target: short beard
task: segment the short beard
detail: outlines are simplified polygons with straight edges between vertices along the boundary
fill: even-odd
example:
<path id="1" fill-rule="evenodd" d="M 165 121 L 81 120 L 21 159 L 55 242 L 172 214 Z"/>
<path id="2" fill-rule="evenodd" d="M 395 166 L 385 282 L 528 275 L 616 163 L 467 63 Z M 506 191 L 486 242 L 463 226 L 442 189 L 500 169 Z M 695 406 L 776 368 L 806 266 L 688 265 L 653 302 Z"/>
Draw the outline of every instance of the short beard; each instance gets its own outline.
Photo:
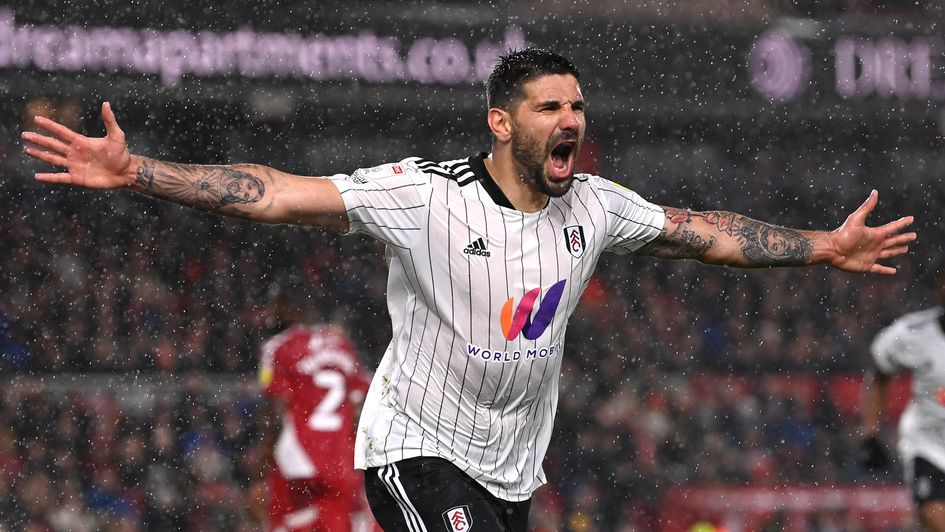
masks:
<path id="1" fill-rule="evenodd" d="M 523 179 L 533 185 L 536 190 L 550 197 L 561 197 L 569 191 L 573 180 L 573 176 L 561 186 L 553 186 L 550 180 L 545 173 L 545 163 L 551 148 L 549 144 L 553 145 L 559 142 L 561 136 L 555 136 L 543 147 L 542 142 L 524 132 L 524 128 L 519 127 L 513 120 L 513 126 L 518 133 L 512 133 L 511 144 L 512 153 Z"/>

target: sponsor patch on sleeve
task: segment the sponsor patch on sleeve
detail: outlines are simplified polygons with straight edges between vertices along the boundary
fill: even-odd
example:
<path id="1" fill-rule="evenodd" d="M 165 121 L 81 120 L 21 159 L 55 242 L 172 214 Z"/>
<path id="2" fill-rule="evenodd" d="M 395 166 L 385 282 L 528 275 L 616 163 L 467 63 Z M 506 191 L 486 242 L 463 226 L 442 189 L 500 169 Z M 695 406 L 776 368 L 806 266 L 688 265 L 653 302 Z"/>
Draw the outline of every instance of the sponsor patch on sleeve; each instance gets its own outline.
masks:
<path id="1" fill-rule="evenodd" d="M 367 168 L 361 168 L 354 171 L 349 177 L 350 180 L 362 184 L 371 179 L 378 179 L 395 175 L 401 175 L 406 173 L 404 165 L 397 163 L 390 163 Z"/>

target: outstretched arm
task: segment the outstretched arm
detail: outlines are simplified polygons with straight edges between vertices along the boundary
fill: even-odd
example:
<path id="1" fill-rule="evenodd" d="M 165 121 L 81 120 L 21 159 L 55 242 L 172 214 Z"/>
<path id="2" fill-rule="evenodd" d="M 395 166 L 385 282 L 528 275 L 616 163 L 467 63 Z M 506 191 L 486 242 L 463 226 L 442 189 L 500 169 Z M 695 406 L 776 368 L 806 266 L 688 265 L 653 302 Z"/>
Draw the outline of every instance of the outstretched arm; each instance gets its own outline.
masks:
<path id="1" fill-rule="evenodd" d="M 863 204 L 847 218 L 843 225 L 832 231 L 809 231 L 786 228 L 758 221 L 736 213 L 720 211 L 701 212 L 664 207 L 666 219 L 660 235 L 641 250 L 641 254 L 670 259 L 692 258 L 705 263 L 743 267 L 798 266 L 817 264 L 828 264 L 841 270 L 885 274 L 894 274 L 896 269 L 877 262 L 908 252 L 908 244 L 916 239 L 916 233 L 902 231 L 914 221 L 911 215 L 875 228 L 866 226 L 866 218 L 878 203 L 878 193 L 874 190 Z"/>
<path id="2" fill-rule="evenodd" d="M 68 184 L 99 189 L 129 188 L 137 192 L 202 210 L 267 223 L 286 223 L 320 226 L 343 230 L 348 226 L 344 204 L 336 187 L 328 179 L 297 176 L 259 165 L 246 164 L 214 166 L 171 163 L 131 155 L 111 107 L 106 101 L 102 108 L 102 118 L 106 128 L 106 137 L 90 138 L 44 117 L 36 117 L 36 124 L 51 135 L 24 131 L 22 138 L 29 143 L 23 149 L 27 155 L 67 170 L 59 173 L 39 173 L 34 177 L 39 181 Z"/>

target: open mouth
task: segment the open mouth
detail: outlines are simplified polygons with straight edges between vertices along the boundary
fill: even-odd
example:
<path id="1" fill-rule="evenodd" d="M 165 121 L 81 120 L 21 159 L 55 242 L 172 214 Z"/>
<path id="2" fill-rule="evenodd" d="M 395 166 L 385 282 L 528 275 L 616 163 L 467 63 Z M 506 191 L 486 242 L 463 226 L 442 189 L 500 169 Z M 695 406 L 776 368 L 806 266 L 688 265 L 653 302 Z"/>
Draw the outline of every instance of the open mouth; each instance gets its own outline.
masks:
<path id="1" fill-rule="evenodd" d="M 574 162 L 574 156 L 577 144 L 576 141 L 568 140 L 558 144 L 552 149 L 550 154 L 551 164 L 551 176 L 558 179 L 570 178 L 572 174 Z"/>

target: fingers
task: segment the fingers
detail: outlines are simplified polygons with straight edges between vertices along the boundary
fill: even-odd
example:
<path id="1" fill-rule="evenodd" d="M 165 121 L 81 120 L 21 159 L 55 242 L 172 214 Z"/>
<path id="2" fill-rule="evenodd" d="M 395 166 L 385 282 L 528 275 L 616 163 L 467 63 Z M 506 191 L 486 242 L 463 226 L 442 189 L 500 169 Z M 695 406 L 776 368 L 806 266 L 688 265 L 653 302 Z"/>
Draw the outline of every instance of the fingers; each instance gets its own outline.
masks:
<path id="1" fill-rule="evenodd" d="M 879 259 L 887 259 L 895 256 L 902 255 L 908 253 L 908 246 L 898 246 L 900 247 L 889 248 L 882 251 L 879 255 Z"/>
<path id="2" fill-rule="evenodd" d="M 72 178 L 71 174 L 67 173 L 35 173 L 35 179 L 39 181 L 51 183 L 72 183 Z"/>
<path id="3" fill-rule="evenodd" d="M 852 213 L 849 218 L 855 220 L 860 223 L 865 224 L 865 221 L 868 216 L 874 209 L 878 202 L 878 194 L 877 190 L 873 189 L 868 197 L 861 206 Z"/>
<path id="4" fill-rule="evenodd" d="M 38 126 L 52 133 L 60 138 L 64 141 L 70 144 L 80 137 L 79 134 L 64 126 L 50 119 L 41 116 L 37 116 L 34 121 Z"/>
<path id="5" fill-rule="evenodd" d="M 916 232 L 909 232 L 911 233 L 896 234 L 887 238 L 885 242 L 884 241 L 886 247 L 895 246 L 900 246 L 916 240 L 917 236 Z"/>
<path id="6" fill-rule="evenodd" d="M 894 275 L 898 271 L 894 268 L 878 264 L 873 264 L 868 272 L 873 273 L 887 275 Z"/>
<path id="7" fill-rule="evenodd" d="M 877 260 L 883 260 L 907 254 L 909 251 L 907 244 L 916 240 L 917 236 L 915 232 L 900 234 L 894 234 L 886 239 L 884 243 L 884 248 L 878 253 Z M 872 273 L 887 275 L 892 275 L 898 272 L 896 268 L 874 263 L 868 271 Z M 912 222 L 912 217 L 907 217 L 885 225 L 884 229 L 890 226 L 898 225 L 897 230 Z"/>
<path id="8" fill-rule="evenodd" d="M 887 236 L 892 235 L 899 232 L 908 226 L 912 224 L 914 220 L 914 216 L 907 216 L 888 223 L 878 228 Z"/>
<path id="9" fill-rule="evenodd" d="M 28 155 L 36 159 L 46 162 L 55 166 L 64 167 L 68 166 L 66 158 L 54 153 L 43 151 L 31 146 L 24 146 L 24 152 Z"/>
<path id="10" fill-rule="evenodd" d="M 60 155 L 65 155 L 68 149 L 67 145 L 57 139 L 32 132 L 23 132 L 20 137 L 24 140 L 48 149 Z"/>
<path id="11" fill-rule="evenodd" d="M 109 102 L 104 102 L 102 106 L 102 117 L 106 130 L 108 136 L 119 142 L 124 142 L 124 134 L 118 125 L 116 118 L 112 110 Z"/>

